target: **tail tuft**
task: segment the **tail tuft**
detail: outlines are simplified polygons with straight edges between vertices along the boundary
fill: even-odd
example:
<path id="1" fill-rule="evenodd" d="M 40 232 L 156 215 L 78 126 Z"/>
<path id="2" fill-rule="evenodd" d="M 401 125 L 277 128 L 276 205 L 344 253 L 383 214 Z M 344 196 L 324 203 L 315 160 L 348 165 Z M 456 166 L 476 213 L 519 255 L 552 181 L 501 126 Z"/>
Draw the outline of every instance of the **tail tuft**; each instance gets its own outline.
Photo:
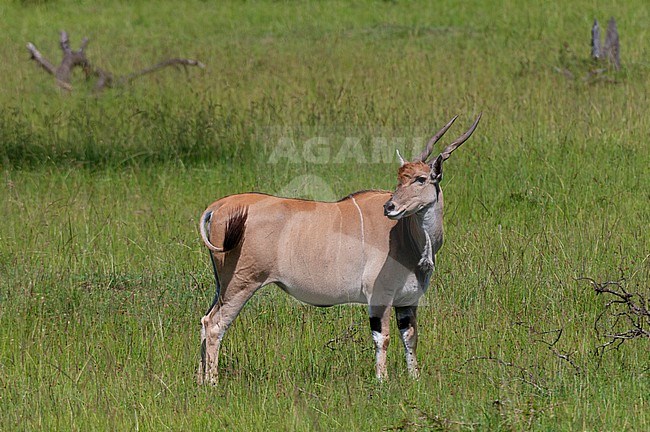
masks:
<path id="1" fill-rule="evenodd" d="M 201 218 L 200 231 L 201 236 L 206 246 L 212 251 L 221 253 L 230 251 L 238 246 L 243 239 L 248 213 L 247 207 L 236 207 L 227 218 L 225 229 L 223 247 L 219 247 L 212 244 L 209 238 L 210 224 L 213 214 L 213 210 L 206 210 Z"/>
<path id="2" fill-rule="evenodd" d="M 239 245 L 243 239 L 248 213 L 246 207 L 237 207 L 230 215 L 226 224 L 225 236 L 223 246 L 224 251 L 228 251 L 233 249 Z"/>

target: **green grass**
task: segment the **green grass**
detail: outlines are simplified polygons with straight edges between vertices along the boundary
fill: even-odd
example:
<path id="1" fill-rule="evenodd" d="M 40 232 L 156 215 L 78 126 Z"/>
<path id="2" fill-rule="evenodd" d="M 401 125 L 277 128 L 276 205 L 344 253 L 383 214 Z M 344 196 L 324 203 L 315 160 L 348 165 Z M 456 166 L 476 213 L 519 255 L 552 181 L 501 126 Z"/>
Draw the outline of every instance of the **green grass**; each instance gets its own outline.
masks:
<path id="1" fill-rule="evenodd" d="M 644 430 L 650 422 L 649 340 L 636 338 L 599 357 L 595 349 L 606 341 L 593 327 L 609 298 L 597 295 L 581 276 L 610 281 L 625 273 L 628 289 L 650 295 L 650 153 L 648 149 L 648 5 L 638 0 L 598 7 L 591 1 L 534 5 L 527 2 L 236 2 L 216 5 L 209 2 L 95 2 L 61 1 L 13 1 L 0 5 L 6 26 L 0 38 L 3 83 L 0 93 L 0 427 L 5 430 L 503 430 Z M 196 386 L 194 377 L 199 358 L 199 320 L 213 297 L 213 282 L 207 253 L 197 236 L 197 219 L 207 204 L 224 195 L 251 190 L 334 199 L 360 189 L 394 187 L 396 170 L 395 146 L 408 156 L 455 113 L 461 115 L 450 134 L 460 133 L 480 111 L 485 115 L 476 133 L 445 166 L 446 240 L 420 314 L 420 381 L 409 381 L 397 336 L 389 348 L 389 380 L 380 385 L 374 381 L 372 345 L 364 307 L 313 308 L 299 304 L 272 286 L 254 296 L 227 334 L 222 351 L 220 384 L 215 388 Z M 123 75 L 171 56 L 195 57 L 207 64 L 206 70 L 165 70 L 97 96 L 79 75 L 68 95 L 30 61 L 24 43 L 31 41 L 54 62 L 59 61 L 58 29 L 67 29 L 75 48 L 85 35 L 91 38 L 87 56 L 99 66 Z M 602 24 L 614 14 L 621 34 L 623 70 L 607 74 L 614 82 L 587 82 L 590 25 L 596 16 Z M 360 142 L 362 154 L 346 151 L 352 139 Z M 577 78 L 569 80 L 555 68 L 568 68 Z M 324 139 L 313 149 L 306 143 L 316 136 Z"/>

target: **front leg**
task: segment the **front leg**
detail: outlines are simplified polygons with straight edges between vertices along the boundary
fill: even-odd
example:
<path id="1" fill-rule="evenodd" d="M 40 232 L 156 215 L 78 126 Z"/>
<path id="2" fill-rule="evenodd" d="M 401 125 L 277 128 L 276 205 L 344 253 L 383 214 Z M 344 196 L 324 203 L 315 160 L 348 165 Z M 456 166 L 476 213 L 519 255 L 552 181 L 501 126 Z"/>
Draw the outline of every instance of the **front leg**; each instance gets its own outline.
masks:
<path id="1" fill-rule="evenodd" d="M 376 353 L 376 376 L 379 381 L 383 381 L 386 375 L 386 355 L 390 337 L 389 332 L 390 310 L 390 306 L 369 306 L 370 325 Z"/>
<path id="2" fill-rule="evenodd" d="M 417 343 L 417 305 L 415 306 L 399 307 L 395 307 L 397 321 L 400 334 L 404 346 L 407 366 L 409 373 L 413 379 L 417 379 L 419 376 L 419 371 L 416 357 Z"/>

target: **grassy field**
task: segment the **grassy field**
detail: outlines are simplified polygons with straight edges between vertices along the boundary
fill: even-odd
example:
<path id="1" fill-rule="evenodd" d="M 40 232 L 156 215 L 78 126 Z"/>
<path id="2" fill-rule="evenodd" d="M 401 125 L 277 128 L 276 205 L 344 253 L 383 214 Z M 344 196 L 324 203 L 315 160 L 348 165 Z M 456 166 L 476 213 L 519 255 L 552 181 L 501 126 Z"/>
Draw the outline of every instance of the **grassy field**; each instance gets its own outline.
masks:
<path id="1" fill-rule="evenodd" d="M 650 151 L 648 144 L 650 96 L 650 4 L 637 0 L 601 5 L 595 2 L 453 1 L 425 2 L 225 2 L 24 0 L 2 2 L 0 125 L 0 430 L 578 430 L 635 431 L 650 428 L 650 341 L 640 337 L 602 353 L 607 333 L 626 331 L 630 323 L 614 319 L 604 305 L 613 297 L 596 295 L 584 276 L 600 281 L 626 279 L 623 286 L 650 299 Z M 374 355 L 364 306 L 345 306 L 321 309 L 298 304 L 273 286 L 254 296 L 226 336 L 221 356 L 221 382 L 216 388 L 194 384 L 199 357 L 199 320 L 213 297 L 212 271 L 197 229 L 199 215 L 209 203 L 224 195 L 251 190 L 323 199 L 339 198 L 361 188 L 393 189 L 397 167 L 394 147 L 408 156 L 453 115 L 461 115 L 450 135 L 463 131 L 480 111 L 484 117 L 475 135 L 447 162 L 445 174 L 446 239 L 420 314 L 420 381 L 408 380 L 399 339 L 395 336 L 389 350 L 389 380 L 381 385 L 374 380 Z M 75 76 L 73 93 L 65 92 L 29 59 L 25 44 L 32 41 L 52 62 L 59 62 L 58 30 L 68 30 L 74 49 L 89 36 L 88 57 L 99 66 L 123 75 L 170 57 L 191 57 L 206 63 L 206 69 L 165 70 L 96 96 L 81 75 Z M 618 20 L 623 68 L 588 80 L 590 26 L 596 17 L 603 27 L 612 14 Z"/>

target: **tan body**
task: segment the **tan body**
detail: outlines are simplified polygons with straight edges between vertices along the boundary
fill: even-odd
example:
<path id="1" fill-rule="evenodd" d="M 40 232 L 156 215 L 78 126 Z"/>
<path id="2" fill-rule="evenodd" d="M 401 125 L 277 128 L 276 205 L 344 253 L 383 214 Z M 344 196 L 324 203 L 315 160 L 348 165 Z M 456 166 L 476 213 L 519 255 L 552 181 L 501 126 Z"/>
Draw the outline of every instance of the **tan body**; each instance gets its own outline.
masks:
<path id="1" fill-rule="evenodd" d="M 415 353 L 417 342 L 416 309 L 420 298 L 428 287 L 437 252 L 443 241 L 443 206 L 442 191 L 432 175 L 432 168 L 421 162 L 403 163 L 396 193 L 381 191 L 361 191 L 333 203 L 281 198 L 263 194 L 251 193 L 228 196 L 211 204 L 202 215 L 200 229 L 203 240 L 211 251 L 217 282 L 217 292 L 214 302 L 202 320 L 202 359 L 199 370 L 199 381 L 216 382 L 219 347 L 225 332 L 246 302 L 260 288 L 273 282 L 300 301 L 317 306 L 328 306 L 347 303 L 361 303 L 369 306 L 370 323 L 376 350 L 376 375 L 381 380 L 385 374 L 390 308 L 395 308 L 410 373 L 414 376 L 418 375 Z M 405 195 L 405 191 L 419 192 L 402 203 L 398 198 Z M 422 175 L 432 179 L 429 187 L 420 183 Z M 442 135 L 453 121 L 437 134 Z"/>
<path id="2" fill-rule="evenodd" d="M 259 223 L 260 229 L 245 231 L 238 253 L 232 252 L 217 255 L 216 260 L 219 274 L 241 275 L 254 267 L 264 270 L 246 275 L 247 282 L 260 286 L 275 283 L 301 302 L 319 306 L 328 306 L 345 303 L 384 304 L 388 297 L 393 305 L 413 305 L 428 285 L 423 273 L 417 269 L 424 243 L 419 245 L 414 238 L 403 239 L 401 225 L 408 224 L 408 219 L 393 221 L 383 215 L 383 205 L 392 195 L 388 191 L 363 191 L 334 203 L 308 201 L 282 198 L 261 194 L 243 194 L 226 197 L 210 205 L 207 211 L 212 211 L 209 240 L 222 245 L 227 218 L 240 207 L 245 206 L 248 212 L 247 220 Z M 442 226 L 440 236 L 435 252 L 442 242 Z"/>

